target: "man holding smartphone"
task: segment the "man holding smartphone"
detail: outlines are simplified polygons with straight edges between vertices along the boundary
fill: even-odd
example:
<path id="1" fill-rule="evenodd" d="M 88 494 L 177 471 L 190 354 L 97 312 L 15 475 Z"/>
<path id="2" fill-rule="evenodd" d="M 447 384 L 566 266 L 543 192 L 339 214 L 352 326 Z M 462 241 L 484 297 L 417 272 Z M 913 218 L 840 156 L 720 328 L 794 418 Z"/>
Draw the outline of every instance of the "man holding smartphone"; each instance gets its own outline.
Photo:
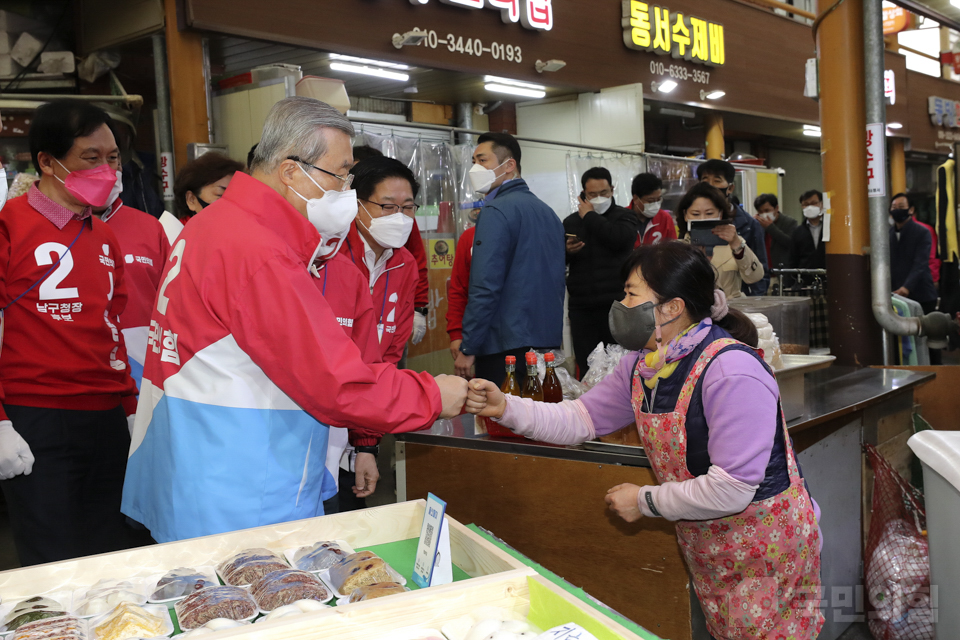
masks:
<path id="1" fill-rule="evenodd" d="M 569 267 L 567 286 L 569 297 L 568 306 L 573 346 L 581 379 L 587 371 L 587 358 L 598 343 L 608 344 L 614 342 L 608 326 L 608 316 L 612 302 L 623 298 L 623 281 L 620 274 L 621 267 L 633 248 L 639 229 L 639 219 L 634 212 L 619 206 L 613 201 L 613 187 L 610 171 L 601 167 L 594 167 L 584 173 L 581 179 L 583 191 L 578 198 L 578 211 L 567 217 L 563 223 L 566 236 L 566 260 Z"/>

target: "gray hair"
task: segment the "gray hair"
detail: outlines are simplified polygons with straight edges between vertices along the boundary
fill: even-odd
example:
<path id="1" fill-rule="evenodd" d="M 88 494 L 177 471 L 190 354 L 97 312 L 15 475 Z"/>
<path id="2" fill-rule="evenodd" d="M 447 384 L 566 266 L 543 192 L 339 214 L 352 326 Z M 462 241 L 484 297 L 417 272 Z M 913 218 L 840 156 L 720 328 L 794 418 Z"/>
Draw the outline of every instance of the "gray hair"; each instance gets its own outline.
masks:
<path id="1" fill-rule="evenodd" d="M 268 173 L 275 170 L 280 164 L 290 156 L 297 156 L 307 163 L 315 164 L 327 151 L 325 138 L 322 134 L 322 129 L 329 128 L 341 131 L 352 137 L 356 135 L 353 126 L 345 116 L 328 104 L 312 98 L 297 96 L 283 99 L 274 105 L 266 118 L 262 136 L 254 155 L 251 168 Z"/>

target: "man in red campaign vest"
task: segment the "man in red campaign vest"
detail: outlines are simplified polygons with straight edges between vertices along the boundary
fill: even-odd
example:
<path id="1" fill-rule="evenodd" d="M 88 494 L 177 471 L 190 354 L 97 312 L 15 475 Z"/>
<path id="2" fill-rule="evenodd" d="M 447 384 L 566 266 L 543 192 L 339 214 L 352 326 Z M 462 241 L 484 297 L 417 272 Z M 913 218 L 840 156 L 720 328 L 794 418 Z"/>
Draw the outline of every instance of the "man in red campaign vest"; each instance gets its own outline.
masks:
<path id="1" fill-rule="evenodd" d="M 106 112 L 88 103 L 64 99 L 39 107 L 28 131 L 33 163 L 41 177 L 24 196 L 8 201 L 0 213 L 0 303 L 3 309 L 3 347 L 0 356 L 0 482 L 9 509 L 14 538 L 22 566 L 117 550 L 126 547 L 127 535 L 120 504 L 129 440 L 128 424 L 136 410 L 136 386 L 132 378 L 118 318 L 127 305 L 124 259 L 115 234 L 92 211 L 104 207 L 114 188 L 121 159 Z"/>
<path id="2" fill-rule="evenodd" d="M 150 319 L 160 282 L 160 277 L 170 251 L 170 244 L 163 226 L 156 218 L 144 212 L 123 204 L 120 195 L 122 188 L 122 172 L 117 170 L 116 185 L 109 195 L 106 209 L 95 210 L 94 215 L 98 217 L 114 231 L 120 243 L 126 276 L 128 295 L 127 305 L 119 319 L 127 349 L 131 373 L 139 389 L 146 353 Z"/>

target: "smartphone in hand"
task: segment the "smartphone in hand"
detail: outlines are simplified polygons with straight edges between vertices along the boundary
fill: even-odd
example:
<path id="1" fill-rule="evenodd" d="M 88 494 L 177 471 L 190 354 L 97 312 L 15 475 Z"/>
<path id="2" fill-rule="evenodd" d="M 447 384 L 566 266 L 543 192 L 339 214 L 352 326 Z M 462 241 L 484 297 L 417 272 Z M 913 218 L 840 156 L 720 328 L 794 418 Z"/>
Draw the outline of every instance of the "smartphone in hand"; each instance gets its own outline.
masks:
<path id="1" fill-rule="evenodd" d="M 727 244 L 725 240 L 713 233 L 713 229 L 720 226 L 733 224 L 732 220 L 724 219 L 714 219 L 710 220 L 695 220 L 690 222 L 690 232 L 689 230 L 691 244 L 699 246 L 715 247 Z"/>

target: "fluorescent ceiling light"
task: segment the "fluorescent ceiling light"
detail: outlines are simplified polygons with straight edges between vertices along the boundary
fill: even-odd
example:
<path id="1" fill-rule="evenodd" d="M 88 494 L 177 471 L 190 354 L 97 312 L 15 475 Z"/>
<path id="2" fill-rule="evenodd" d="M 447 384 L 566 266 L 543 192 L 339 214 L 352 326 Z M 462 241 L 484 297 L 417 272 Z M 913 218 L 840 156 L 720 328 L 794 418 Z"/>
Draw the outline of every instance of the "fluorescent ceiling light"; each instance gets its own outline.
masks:
<path id="1" fill-rule="evenodd" d="M 545 91 L 546 87 L 543 85 L 499 77 L 491 76 L 484 76 L 484 82 L 489 83 L 514 86 L 534 90 Z"/>
<path id="2" fill-rule="evenodd" d="M 721 90 L 714 90 L 706 93 L 705 98 L 711 100 L 716 100 L 725 96 L 725 92 Z"/>
<path id="3" fill-rule="evenodd" d="M 546 93 L 544 90 L 541 90 L 495 83 L 487 83 L 484 88 L 489 91 L 509 94 L 538 99 L 545 97 Z"/>
<path id="4" fill-rule="evenodd" d="M 675 81 L 671 80 L 667 80 L 658 84 L 655 90 L 662 93 L 668 93 L 673 91 L 678 85 Z"/>
<path id="5" fill-rule="evenodd" d="M 406 70 L 410 68 L 409 65 L 397 63 L 376 60 L 346 55 L 332 53 L 328 55 L 331 59 L 362 64 L 371 65 L 395 69 Z"/>
<path id="6" fill-rule="evenodd" d="M 886 124 L 887 128 L 894 129 L 900 129 L 903 127 L 902 123 L 896 122 L 891 122 Z"/>
<path id="7" fill-rule="evenodd" d="M 803 130 L 803 135 L 813 137 L 821 137 L 821 132 L 818 128 L 817 130 L 816 130 L 807 129 Z"/>
<path id="8" fill-rule="evenodd" d="M 373 76 L 400 81 L 408 81 L 409 75 L 405 73 L 401 73 L 380 68 L 344 63 L 334 62 L 330 64 L 330 68 L 335 71 L 347 72 Z"/>
<path id="9" fill-rule="evenodd" d="M 819 131 L 822 129 L 819 125 L 814 125 L 804 124 L 803 127 L 804 130 Z"/>

